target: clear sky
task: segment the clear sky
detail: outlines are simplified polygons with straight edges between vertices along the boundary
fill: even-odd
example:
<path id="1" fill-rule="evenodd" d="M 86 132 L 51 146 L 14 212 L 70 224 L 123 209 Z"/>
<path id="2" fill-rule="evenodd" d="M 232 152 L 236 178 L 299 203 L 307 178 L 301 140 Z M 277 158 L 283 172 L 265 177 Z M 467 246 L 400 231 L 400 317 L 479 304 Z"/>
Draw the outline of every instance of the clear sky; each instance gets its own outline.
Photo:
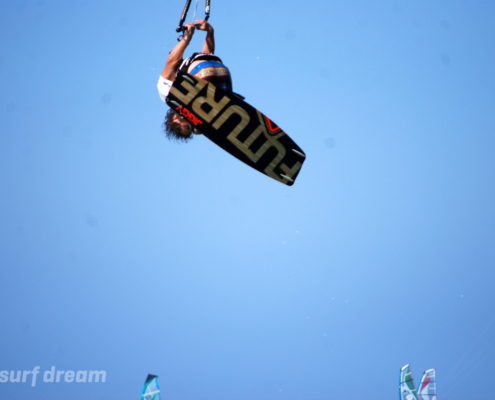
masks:
<path id="1" fill-rule="evenodd" d="M 495 348 L 495 3 L 491 0 L 364 0 L 297 2 L 212 0 L 211 23 L 216 28 L 217 53 L 231 69 L 235 90 L 279 124 L 308 155 L 295 186 L 287 187 L 247 167 L 202 136 L 184 145 L 167 141 L 160 129 L 167 107 L 158 97 L 155 85 L 169 50 L 175 45 L 182 1 L 0 0 L 0 298 L 1 304 L 0 371 L 41 371 L 34 388 L 28 374 L 25 382 L 0 382 L 0 399 L 57 400 L 138 400 L 147 373 L 159 374 L 164 400 L 396 400 L 399 368 L 410 363 L 418 383 L 424 369 L 435 368 L 441 400 L 491 399 Z M 58 371 L 106 371 L 106 383 L 43 382 L 42 375 L 53 367 Z M 188 50 L 199 51 L 205 33 L 197 32 Z M 198 16 L 204 16 L 204 3 L 199 3 Z"/>

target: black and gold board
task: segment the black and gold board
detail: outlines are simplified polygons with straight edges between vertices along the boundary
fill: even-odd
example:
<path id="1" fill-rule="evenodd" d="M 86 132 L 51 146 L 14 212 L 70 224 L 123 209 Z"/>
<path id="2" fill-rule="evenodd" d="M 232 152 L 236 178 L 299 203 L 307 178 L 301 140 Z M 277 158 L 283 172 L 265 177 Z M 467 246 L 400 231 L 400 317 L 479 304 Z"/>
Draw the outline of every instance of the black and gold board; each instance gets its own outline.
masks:
<path id="1" fill-rule="evenodd" d="M 297 144 L 281 129 L 267 117 L 234 94 L 216 87 L 210 83 L 185 73 L 180 72 L 174 82 L 166 101 L 169 106 L 180 114 L 190 122 L 192 126 L 216 144 L 251 167 L 288 186 L 293 185 L 305 159 L 305 154 Z"/>

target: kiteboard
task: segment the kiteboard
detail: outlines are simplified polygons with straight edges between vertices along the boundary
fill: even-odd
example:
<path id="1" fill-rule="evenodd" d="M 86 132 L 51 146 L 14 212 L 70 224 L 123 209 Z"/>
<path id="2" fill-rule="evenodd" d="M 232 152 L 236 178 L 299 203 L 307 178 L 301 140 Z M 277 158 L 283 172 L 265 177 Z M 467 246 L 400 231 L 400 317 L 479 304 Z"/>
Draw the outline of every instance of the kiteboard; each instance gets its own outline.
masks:
<path id="1" fill-rule="evenodd" d="M 296 179 L 306 158 L 305 153 L 280 127 L 259 111 L 244 101 L 240 96 L 217 87 L 211 83 L 186 73 L 179 72 L 166 99 L 166 103 L 173 109 L 189 121 L 192 126 L 217 145 L 241 161 L 262 173 L 288 186 L 292 186 Z"/>

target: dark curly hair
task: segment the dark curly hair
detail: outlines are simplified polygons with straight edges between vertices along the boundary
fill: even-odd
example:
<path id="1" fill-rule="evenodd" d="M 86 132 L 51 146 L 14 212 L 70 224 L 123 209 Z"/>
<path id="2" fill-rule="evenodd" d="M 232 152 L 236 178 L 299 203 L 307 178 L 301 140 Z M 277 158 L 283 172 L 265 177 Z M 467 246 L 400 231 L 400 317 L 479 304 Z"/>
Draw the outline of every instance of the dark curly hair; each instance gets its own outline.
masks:
<path id="1" fill-rule="evenodd" d="M 163 130 L 166 136 L 170 140 L 174 140 L 180 142 L 187 142 L 193 138 L 192 132 L 187 136 L 182 135 L 180 129 L 180 124 L 172 120 L 174 116 L 179 114 L 172 109 L 169 109 L 165 117 L 164 123 L 162 124 Z"/>

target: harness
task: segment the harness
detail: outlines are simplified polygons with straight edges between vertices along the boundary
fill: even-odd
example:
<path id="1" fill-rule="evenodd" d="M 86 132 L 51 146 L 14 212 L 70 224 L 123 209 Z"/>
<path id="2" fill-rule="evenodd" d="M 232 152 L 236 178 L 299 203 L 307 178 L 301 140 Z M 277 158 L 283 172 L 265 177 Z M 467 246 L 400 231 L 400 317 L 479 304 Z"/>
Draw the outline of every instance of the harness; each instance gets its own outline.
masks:
<path id="1" fill-rule="evenodd" d="M 219 57 L 212 54 L 200 53 L 193 53 L 193 55 L 187 58 L 178 65 L 176 73 L 181 72 L 187 73 L 190 65 L 195 61 L 215 61 L 223 64 L 222 60 Z M 228 90 L 234 95 L 244 101 L 245 97 L 236 92 L 232 92 L 232 83 L 229 77 L 230 84 L 229 82 L 230 89 Z"/>
<path id="2" fill-rule="evenodd" d="M 190 57 L 186 58 L 179 66 L 177 71 L 183 72 L 187 73 L 189 67 L 193 62 L 198 61 L 214 61 L 218 62 L 223 63 L 221 59 L 218 57 L 212 54 L 198 53 L 192 53 L 194 54 Z"/>

